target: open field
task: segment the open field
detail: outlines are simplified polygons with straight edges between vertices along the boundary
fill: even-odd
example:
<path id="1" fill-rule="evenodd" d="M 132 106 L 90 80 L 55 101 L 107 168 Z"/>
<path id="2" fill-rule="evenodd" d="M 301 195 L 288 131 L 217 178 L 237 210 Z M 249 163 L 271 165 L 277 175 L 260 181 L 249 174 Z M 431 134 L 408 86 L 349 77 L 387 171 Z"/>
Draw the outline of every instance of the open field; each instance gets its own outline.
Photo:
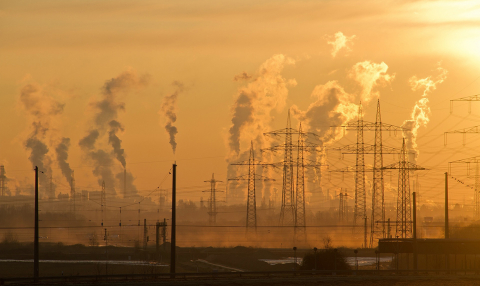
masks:
<path id="1" fill-rule="evenodd" d="M 175 279 L 165 278 L 146 280 L 116 280 L 104 281 L 99 280 L 87 282 L 72 281 L 67 278 L 65 280 L 45 281 L 40 281 L 39 285 L 126 285 L 144 286 L 155 285 L 249 285 L 253 286 L 260 285 L 277 285 L 281 286 L 292 285 L 345 285 L 374 286 L 387 285 L 391 286 L 402 285 L 429 286 L 435 286 L 444 285 L 448 286 L 467 285 L 480 285 L 480 276 L 379 276 L 339 276 L 326 276 L 266 277 L 250 276 L 252 277 L 211 277 L 179 278 Z M 13 283 L 8 280 L 6 284 L 25 285 L 30 285 L 32 281 L 17 281 Z"/>

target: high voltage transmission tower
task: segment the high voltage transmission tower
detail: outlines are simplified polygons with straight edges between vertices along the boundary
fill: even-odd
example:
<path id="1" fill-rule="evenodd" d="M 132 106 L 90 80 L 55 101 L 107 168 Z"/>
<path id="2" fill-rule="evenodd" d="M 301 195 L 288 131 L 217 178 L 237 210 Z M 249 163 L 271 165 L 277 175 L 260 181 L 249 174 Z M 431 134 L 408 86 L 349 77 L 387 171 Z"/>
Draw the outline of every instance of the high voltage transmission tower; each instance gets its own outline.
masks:
<path id="1" fill-rule="evenodd" d="M 276 136 L 283 135 L 285 136 L 285 142 L 283 146 L 284 150 L 283 171 L 282 195 L 282 201 L 280 215 L 280 225 L 294 225 L 295 219 L 294 187 L 294 172 L 293 149 L 293 143 L 292 134 L 298 134 L 298 130 L 291 128 L 290 113 L 290 109 L 288 112 L 287 125 L 285 129 L 278 130 L 267 133 L 264 135 L 272 135 Z"/>
<path id="2" fill-rule="evenodd" d="M 290 110 L 288 110 L 287 128 L 264 133 L 265 136 L 285 136 L 285 142 L 284 144 L 262 149 L 262 152 L 271 151 L 275 152 L 280 151 L 284 151 L 284 159 L 282 163 L 283 169 L 282 202 L 280 213 L 280 225 L 291 226 L 297 226 L 298 233 L 303 231 L 299 228 L 305 229 L 305 184 L 304 179 L 305 173 L 303 170 L 307 167 L 312 167 L 317 168 L 322 165 L 313 162 L 305 164 L 304 152 L 311 150 L 317 150 L 319 145 L 305 142 L 305 136 L 310 135 L 316 136 L 314 133 L 306 132 L 292 128 L 290 120 Z M 300 180 L 296 187 L 301 190 L 297 197 L 295 191 L 294 168 L 297 167 L 297 182 Z M 296 165 L 293 160 L 293 149 L 296 147 L 299 153 L 297 155 L 302 157 L 302 159 L 297 158 Z M 299 135 L 297 146 L 293 144 L 293 135 Z"/>
<path id="3" fill-rule="evenodd" d="M 6 188 L 6 178 L 4 165 L 1 165 L 0 168 L 0 194 L 2 197 L 5 196 Z"/>
<path id="4" fill-rule="evenodd" d="M 385 218 L 385 206 L 384 183 L 383 170 L 380 168 L 383 167 L 383 154 L 391 154 L 398 155 L 401 153 L 401 149 L 400 149 L 379 144 L 376 145 L 364 144 L 363 153 L 366 154 L 374 154 L 374 164 L 373 168 L 369 168 L 365 167 L 365 172 L 372 172 L 373 174 L 372 199 L 370 233 L 369 247 L 373 247 L 374 240 L 380 238 L 385 238 L 386 233 Z M 340 151 L 342 155 L 347 154 L 357 154 L 356 144 L 351 144 L 340 147 L 328 149 L 331 150 L 336 150 Z M 348 168 L 344 168 L 336 170 L 332 170 L 329 172 L 356 172 L 356 169 Z M 381 139 L 381 132 L 376 132 L 376 135 L 380 133 L 380 141 Z M 378 146 L 382 146 L 379 149 Z M 377 222 L 381 221 L 381 223 Z"/>
<path id="5" fill-rule="evenodd" d="M 254 233 L 256 233 L 257 229 L 256 202 L 256 187 L 255 180 L 270 181 L 274 181 L 274 179 L 270 179 L 256 174 L 256 165 L 265 166 L 273 166 L 273 164 L 268 164 L 255 160 L 255 155 L 252 140 L 251 145 L 250 152 L 248 161 L 235 163 L 230 165 L 244 166 L 248 166 L 248 173 L 246 176 L 244 175 L 234 178 L 228 180 L 246 180 L 248 188 L 247 191 L 248 194 L 247 199 L 247 208 L 246 227 L 246 231 L 247 235 Z"/>
<path id="6" fill-rule="evenodd" d="M 219 192 L 223 192 L 221 191 L 217 191 L 216 188 L 216 183 L 221 182 L 223 181 L 219 181 L 214 178 L 214 173 L 212 173 L 212 177 L 211 180 L 205 181 L 203 182 L 210 183 L 211 187 L 209 191 L 205 191 L 203 192 L 208 192 L 210 193 L 210 197 L 208 201 L 209 211 L 208 210 L 209 220 L 209 224 L 212 225 L 216 225 L 217 209 L 216 203 L 218 202 L 216 199 L 216 193 Z"/>
<path id="7" fill-rule="evenodd" d="M 458 101 L 468 102 L 469 106 L 468 107 L 468 113 L 471 114 L 471 102 L 474 101 L 480 101 L 480 95 L 471 95 L 473 96 L 469 96 L 455 99 L 451 100 L 450 101 L 450 113 L 453 113 L 453 102 Z"/>
<path id="8" fill-rule="evenodd" d="M 339 219 L 342 223 L 343 222 L 348 220 L 347 214 L 348 215 L 347 203 L 347 199 L 348 195 L 345 189 L 345 193 L 343 193 L 343 188 L 342 188 L 339 195 Z"/>
<path id="9" fill-rule="evenodd" d="M 299 240 L 306 240 L 306 230 L 305 207 L 305 167 L 304 152 L 305 142 L 304 135 L 302 131 L 301 123 L 300 122 L 298 138 L 297 154 L 297 173 L 295 205 L 295 211 L 294 234 L 295 238 Z"/>
<path id="10" fill-rule="evenodd" d="M 398 178 L 397 212 L 396 227 L 396 236 L 403 238 L 412 238 L 412 224 L 410 190 L 410 186 L 409 175 L 410 171 L 422 170 L 426 170 L 426 169 L 408 161 L 408 155 L 405 144 L 405 140 L 403 138 L 402 149 L 399 162 L 391 164 L 387 166 L 383 167 L 383 169 L 397 169 L 399 173 Z"/>
<path id="11" fill-rule="evenodd" d="M 71 213 L 72 211 L 75 216 L 75 201 L 76 197 L 75 190 L 75 183 L 74 172 L 72 169 L 71 178 L 71 189 L 70 191 Z"/>
<path id="12" fill-rule="evenodd" d="M 262 149 L 262 151 L 284 151 L 284 160 L 282 163 L 283 169 L 282 202 L 280 216 L 280 225 L 290 226 L 294 225 L 295 234 L 295 238 L 303 241 L 306 237 L 305 202 L 305 168 L 309 167 L 318 168 L 322 165 L 315 162 L 311 162 L 305 163 L 304 152 L 318 150 L 319 145 L 306 142 L 305 137 L 309 135 L 317 136 L 309 132 L 302 132 L 301 125 L 299 130 L 291 128 L 290 111 L 288 111 L 287 128 L 266 133 L 264 135 L 273 136 L 285 135 L 285 144 L 279 145 L 268 148 Z M 293 149 L 297 147 L 297 161 L 295 165 L 293 159 Z M 293 145 L 293 135 L 298 135 L 298 141 L 297 145 Z M 294 173 L 294 166 L 297 170 L 297 179 L 295 186 Z M 296 192 L 294 187 L 296 187 Z"/>
<path id="13" fill-rule="evenodd" d="M 466 144 L 466 134 L 479 133 L 480 133 L 480 124 L 479 126 L 475 126 L 462 129 L 455 130 L 451 131 L 444 132 L 444 144 L 446 147 L 447 143 L 447 134 L 463 134 L 463 146 L 467 145 Z"/>
<path id="14" fill-rule="evenodd" d="M 476 157 L 472 157 L 464 159 L 448 162 L 448 174 L 452 175 L 451 169 L 451 165 L 454 164 L 466 164 L 467 166 L 467 176 L 470 176 L 470 164 L 475 164 L 475 174 L 474 176 L 475 184 L 473 188 L 474 192 L 474 214 L 476 219 L 480 219 L 480 169 L 479 171 L 480 156 L 474 156 Z"/>
<path id="15" fill-rule="evenodd" d="M 365 147 L 363 136 L 364 131 L 375 131 L 375 144 L 373 145 L 374 165 L 372 169 L 373 175 L 372 208 L 372 213 L 371 224 L 372 230 L 370 242 L 370 246 L 373 246 L 373 241 L 374 237 L 384 236 L 385 230 L 385 226 L 383 222 L 380 226 L 374 223 L 378 218 L 385 222 L 384 199 L 383 156 L 383 154 L 389 152 L 382 146 L 382 131 L 392 131 L 396 134 L 397 131 L 408 131 L 407 128 L 392 125 L 381 122 L 380 102 L 378 99 L 377 104 L 376 122 L 363 121 L 362 103 L 359 104 L 357 120 L 350 122 L 343 126 L 332 126 L 335 127 L 342 127 L 346 130 L 355 130 L 357 133 L 357 141 L 353 150 L 356 155 L 355 176 L 355 196 L 354 219 L 354 225 L 361 220 L 365 221 L 367 217 L 366 188 L 365 183 L 365 174 L 367 170 L 365 166 L 365 154 L 371 152 L 372 145 Z M 364 246 L 367 247 L 367 228 L 364 226 Z"/>

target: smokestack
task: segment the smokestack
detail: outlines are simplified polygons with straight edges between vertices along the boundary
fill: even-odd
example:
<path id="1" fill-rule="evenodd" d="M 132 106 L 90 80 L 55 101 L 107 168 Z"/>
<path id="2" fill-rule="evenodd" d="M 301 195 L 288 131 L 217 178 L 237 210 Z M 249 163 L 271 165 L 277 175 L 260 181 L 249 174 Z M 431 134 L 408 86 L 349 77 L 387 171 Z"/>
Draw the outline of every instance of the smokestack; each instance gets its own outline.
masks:
<path id="1" fill-rule="evenodd" d="M 126 167 L 125 165 L 124 172 L 124 197 L 125 199 L 127 195 L 126 184 Z"/>

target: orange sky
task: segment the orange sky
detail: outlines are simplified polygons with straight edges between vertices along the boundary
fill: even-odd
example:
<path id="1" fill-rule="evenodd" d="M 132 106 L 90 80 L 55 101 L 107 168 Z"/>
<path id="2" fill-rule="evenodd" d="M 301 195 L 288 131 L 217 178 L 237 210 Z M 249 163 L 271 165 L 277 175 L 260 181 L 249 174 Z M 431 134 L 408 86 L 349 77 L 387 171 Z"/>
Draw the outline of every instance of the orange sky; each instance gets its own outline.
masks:
<path id="1" fill-rule="evenodd" d="M 10 189 L 33 182 L 32 164 L 25 143 L 32 132 L 32 118 L 21 99 L 21 92 L 28 85 L 37 87 L 39 96 L 65 105 L 61 114 L 49 116 L 44 101 L 40 107 L 49 128 L 43 140 L 48 147 L 57 192 L 68 192 L 68 184 L 55 161 L 55 148 L 62 137 L 71 138 L 68 161 L 75 174 L 78 188 L 99 189 L 97 178 L 92 174 L 93 164 L 78 144 L 95 126 L 96 109 L 91 105 L 102 100 L 102 89 L 106 82 L 126 72 L 137 77 L 133 83 L 119 89 L 115 101 L 125 105 L 116 118 L 124 128 L 117 133 L 124 150 L 128 169 L 135 178 L 134 182 L 140 193 L 146 195 L 160 185 L 175 159 L 178 164 L 179 187 L 189 187 L 199 193 L 187 192 L 179 197 L 198 201 L 212 174 L 224 182 L 227 176 L 226 159 L 230 155 L 229 132 L 232 125 L 232 108 L 241 90 L 250 88 L 263 89 L 278 101 L 264 114 L 255 114 L 261 119 L 264 130 L 284 128 L 288 108 L 294 105 L 303 113 L 315 101 L 321 86 L 335 80 L 350 97 L 350 104 L 358 104 L 359 99 L 372 98 L 364 107 L 366 120 L 374 121 L 376 97 L 381 97 L 383 122 L 399 125 L 410 118 L 415 103 L 422 98 L 424 88 L 412 89 L 411 79 L 430 79 L 438 84 L 428 93 L 429 123 L 418 130 L 418 164 L 432 169 L 419 174 L 424 200 L 440 201 L 443 197 L 442 177 L 449 161 L 477 155 L 476 135 L 467 135 L 467 147 L 462 147 L 462 136 L 450 135 L 447 147 L 443 146 L 443 132 L 479 124 L 480 103 L 473 103 L 471 116 L 465 104 L 456 104 L 452 115 L 449 111 L 450 99 L 477 94 L 480 87 L 480 5 L 475 1 L 382 1 L 281 1 L 150 1 L 5 1 L 0 4 L 0 119 L 1 124 L 0 159 L 6 168 Z M 184 88 L 178 95 L 176 111 L 177 149 L 174 157 L 164 128 L 165 118 L 160 111 L 165 98 L 175 92 L 174 80 L 183 83 Z M 352 75 L 354 65 L 366 62 L 387 68 L 366 92 L 366 83 Z M 272 77 L 262 77 L 262 69 L 276 55 L 284 55 L 281 67 L 276 67 Z M 472 190 L 453 184 L 454 201 L 472 200 Z M 332 56 L 334 35 L 340 31 L 347 37 L 347 44 Z M 241 151 L 247 150 L 255 131 L 244 129 L 239 142 Z M 340 167 L 355 162 L 351 154 L 342 163 L 336 155 L 329 159 L 331 165 Z M 338 147 L 355 141 L 354 133 L 333 144 Z M 400 137 L 390 139 L 385 132 L 385 143 L 399 147 Z M 112 151 L 105 136 L 96 148 Z M 244 72 L 254 77 L 248 80 L 233 81 Z M 344 186 L 337 176 L 332 186 L 325 183 L 324 188 Z M 465 172 L 459 168 L 454 174 L 469 182 Z M 279 78 L 286 82 L 282 89 L 273 89 Z M 114 173 L 121 171 L 121 164 L 114 158 Z M 372 142 L 374 134 L 366 133 L 365 142 Z M 265 85 L 248 86 L 261 79 Z M 394 161 L 389 155 L 386 164 Z M 161 186 L 170 187 L 169 180 Z M 275 84 L 267 82 L 275 78 Z M 447 71 L 443 79 L 442 70 Z"/>

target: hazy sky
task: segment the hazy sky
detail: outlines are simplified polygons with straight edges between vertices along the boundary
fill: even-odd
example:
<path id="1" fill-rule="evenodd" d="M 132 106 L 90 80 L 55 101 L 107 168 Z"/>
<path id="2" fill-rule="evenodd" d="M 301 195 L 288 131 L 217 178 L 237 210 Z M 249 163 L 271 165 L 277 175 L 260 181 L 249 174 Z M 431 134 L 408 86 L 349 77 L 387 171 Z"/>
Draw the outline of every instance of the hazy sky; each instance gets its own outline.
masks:
<path id="1" fill-rule="evenodd" d="M 477 155 L 477 135 L 467 135 L 467 145 L 462 147 L 462 135 L 451 135 L 445 148 L 442 132 L 479 125 L 480 102 L 473 102 L 471 115 L 465 103 L 456 103 L 450 115 L 450 99 L 478 94 L 480 87 L 480 4 L 476 1 L 132 1 L 73 1 L 3 1 L 0 5 L 0 160 L 6 168 L 10 188 L 33 183 L 32 161 L 39 160 L 50 169 L 59 192 L 69 192 L 68 183 L 57 161 L 59 157 L 56 151 L 63 138 L 69 138 L 68 159 L 63 157 L 74 171 L 78 188 L 99 189 L 99 178 L 118 175 L 123 170 L 120 157 L 125 158 L 127 169 L 135 179 L 133 183 L 141 194 L 146 195 L 161 184 L 173 162 L 177 159 L 179 187 L 199 192 L 185 192 L 182 197 L 197 201 L 213 172 L 218 179 L 225 181 L 227 176 L 227 160 L 248 149 L 250 140 L 257 140 L 262 132 L 284 127 L 289 107 L 296 111 L 292 124 L 297 127 L 299 117 L 311 131 L 328 132 L 329 116 L 341 115 L 337 120 L 346 121 L 361 99 L 364 103 L 365 120 L 375 121 L 376 98 L 381 100 L 383 122 L 400 126 L 411 119 L 415 104 L 420 107 L 414 120 L 418 120 L 418 164 L 431 169 L 419 173 L 422 197 L 426 200 L 440 201 L 443 197 L 443 173 L 447 168 L 447 162 Z M 452 182 L 453 201 L 471 200 L 474 191 Z M 335 153 L 328 163 L 337 168 L 355 162 L 351 154 L 342 162 Z M 175 134 L 176 154 L 172 153 L 171 138 L 164 127 L 168 122 L 179 132 Z M 333 147 L 356 142 L 351 132 L 347 137 L 330 143 Z M 385 144 L 400 146 L 401 135 L 391 138 L 385 132 Z M 334 174 L 332 183 L 324 183 L 324 188 L 347 186 Z M 96 131 L 98 136 L 93 146 L 78 143 Z M 33 148 L 41 147 L 39 141 L 46 147 L 40 157 L 30 159 Z M 456 168 L 453 175 L 471 183 L 464 169 Z M 365 142 L 373 142 L 373 133 L 365 132 Z M 328 109 L 331 92 L 337 105 Z M 392 155 L 386 155 L 385 164 L 394 162 Z M 170 187 L 169 179 L 161 186 Z M 396 172 L 391 185 L 396 186 Z M 241 105 L 243 100 L 252 106 Z"/>

